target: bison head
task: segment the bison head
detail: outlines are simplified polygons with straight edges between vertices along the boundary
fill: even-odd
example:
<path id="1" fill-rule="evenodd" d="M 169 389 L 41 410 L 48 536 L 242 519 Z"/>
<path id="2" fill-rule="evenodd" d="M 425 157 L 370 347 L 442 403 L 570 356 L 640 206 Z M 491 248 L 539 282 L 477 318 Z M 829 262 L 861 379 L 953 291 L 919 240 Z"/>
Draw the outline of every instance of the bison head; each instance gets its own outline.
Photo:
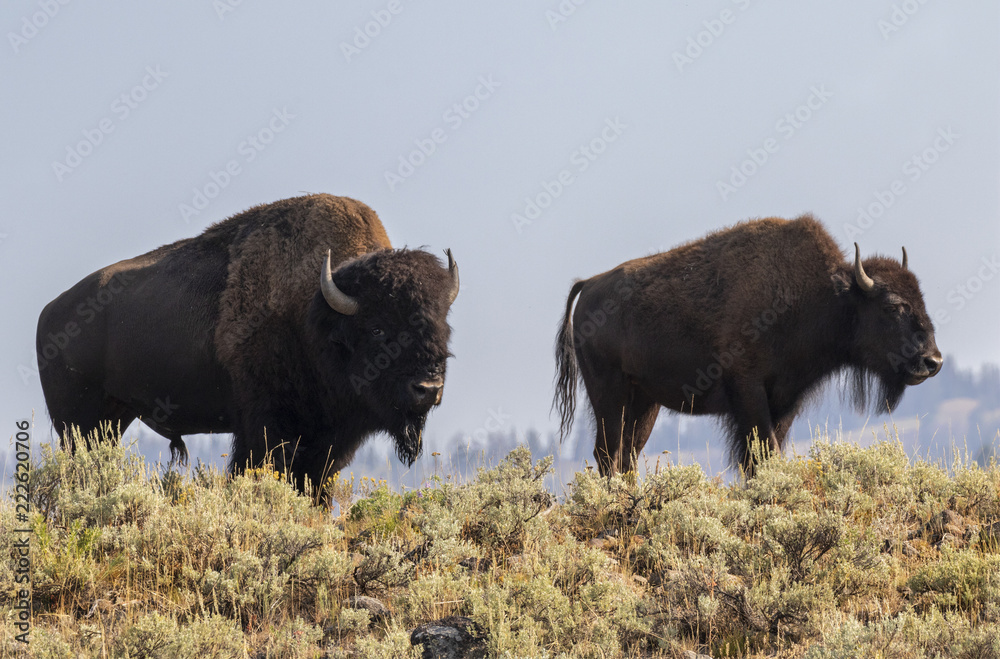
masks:
<path id="1" fill-rule="evenodd" d="M 320 276 L 321 299 L 318 295 L 312 311 L 321 317 L 332 363 L 321 366 L 330 370 L 324 379 L 335 381 L 339 399 L 368 409 L 353 409 L 352 416 L 368 419 L 369 430 L 385 431 L 393 437 L 400 460 L 409 465 L 421 454 L 423 425 L 430 410 L 442 401 L 450 332 L 446 315 L 459 290 L 458 269 L 449 250 L 447 269 L 437 258 L 421 250 L 387 249 L 362 255 L 333 270 L 328 255 Z"/>
<path id="2" fill-rule="evenodd" d="M 859 246 L 855 243 L 856 249 L 852 280 L 850 285 L 856 310 L 851 360 L 855 367 L 854 400 L 861 409 L 869 403 L 885 412 L 883 405 L 891 411 L 900 400 L 906 385 L 916 385 L 938 373 L 943 361 L 935 342 L 933 325 L 927 313 L 917 279 L 907 267 L 907 256 L 904 246 L 902 262 L 883 257 L 868 258 L 862 265 Z"/>

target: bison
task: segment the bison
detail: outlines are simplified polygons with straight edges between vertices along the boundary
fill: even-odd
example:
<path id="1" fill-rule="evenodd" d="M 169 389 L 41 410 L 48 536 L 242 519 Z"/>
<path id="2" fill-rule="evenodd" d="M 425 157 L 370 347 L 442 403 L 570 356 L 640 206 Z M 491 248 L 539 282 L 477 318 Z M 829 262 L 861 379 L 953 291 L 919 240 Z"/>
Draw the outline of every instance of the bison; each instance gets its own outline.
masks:
<path id="1" fill-rule="evenodd" d="M 459 272 L 449 250 L 447 267 L 425 250 L 393 249 L 377 214 L 363 202 L 319 193 L 257 206 L 207 228 L 202 234 L 99 269 L 50 302 L 41 313 L 36 337 L 42 388 L 50 415 L 64 446 L 73 447 L 75 425 L 85 438 L 107 421 L 124 427 L 137 418 L 169 440 L 174 459 L 187 460 L 182 436 L 195 433 L 232 433 L 231 472 L 260 464 L 268 458 L 303 489 L 306 476 L 315 488 L 347 464 L 368 436 L 382 431 L 393 437 L 398 458 L 410 466 L 422 451 L 422 430 L 429 411 L 442 401 L 450 330 L 446 317 L 459 291 Z"/>
<path id="2" fill-rule="evenodd" d="M 917 279 L 907 266 L 905 247 L 902 262 L 879 256 L 862 260 L 856 242 L 853 265 L 818 221 L 808 215 L 792 220 L 769 218 L 744 222 L 665 252 L 627 262 L 572 286 L 556 342 L 556 390 L 553 407 L 561 416 L 561 435 L 566 437 L 574 421 L 577 379 L 582 378 L 596 420 L 595 456 L 601 475 L 630 470 L 647 440 L 661 406 L 687 414 L 720 416 L 727 430 L 731 460 L 752 476 L 755 453 L 781 451 L 791 424 L 806 398 L 834 374 L 846 373 L 855 406 L 880 411 L 894 410 L 907 385 L 916 385 L 939 372 L 942 362 Z M 762 439 L 763 452 L 751 451 L 753 437 Z"/>

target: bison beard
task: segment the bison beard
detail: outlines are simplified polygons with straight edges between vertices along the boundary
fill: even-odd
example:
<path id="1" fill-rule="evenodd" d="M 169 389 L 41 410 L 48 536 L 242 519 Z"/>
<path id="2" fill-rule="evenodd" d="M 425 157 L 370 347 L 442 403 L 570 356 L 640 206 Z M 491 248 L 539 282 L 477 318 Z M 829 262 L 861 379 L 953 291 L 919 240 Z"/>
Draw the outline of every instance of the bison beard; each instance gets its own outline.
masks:
<path id="1" fill-rule="evenodd" d="M 902 377 L 898 374 L 889 375 L 863 368 L 853 368 L 847 374 L 847 382 L 850 394 L 850 400 L 856 411 L 860 414 L 867 412 L 878 414 L 894 411 L 904 394 L 906 385 Z"/>
<path id="2" fill-rule="evenodd" d="M 428 414 L 408 415 L 401 431 L 393 433 L 396 455 L 400 461 L 410 468 L 422 452 L 422 434 Z"/>

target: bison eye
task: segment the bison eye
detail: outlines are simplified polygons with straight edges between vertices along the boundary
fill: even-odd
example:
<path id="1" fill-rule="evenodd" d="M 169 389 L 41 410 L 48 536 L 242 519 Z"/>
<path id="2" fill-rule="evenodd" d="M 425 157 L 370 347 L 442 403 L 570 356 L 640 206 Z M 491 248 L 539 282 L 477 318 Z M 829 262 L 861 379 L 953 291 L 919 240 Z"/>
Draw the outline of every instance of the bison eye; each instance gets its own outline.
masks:
<path id="1" fill-rule="evenodd" d="M 897 316 L 902 315 L 909 311 L 909 307 L 901 297 L 893 294 L 888 296 L 883 302 L 883 306 L 882 307 L 885 314 Z"/>
<path id="2" fill-rule="evenodd" d="M 903 315 L 907 312 L 908 309 L 906 305 L 902 303 L 886 303 L 883 308 L 884 312 L 890 315 L 898 316 Z"/>
<path id="3" fill-rule="evenodd" d="M 378 337 L 378 338 L 382 337 L 386 334 L 385 333 L 381 328 L 375 327 L 370 330 L 373 337 Z"/>

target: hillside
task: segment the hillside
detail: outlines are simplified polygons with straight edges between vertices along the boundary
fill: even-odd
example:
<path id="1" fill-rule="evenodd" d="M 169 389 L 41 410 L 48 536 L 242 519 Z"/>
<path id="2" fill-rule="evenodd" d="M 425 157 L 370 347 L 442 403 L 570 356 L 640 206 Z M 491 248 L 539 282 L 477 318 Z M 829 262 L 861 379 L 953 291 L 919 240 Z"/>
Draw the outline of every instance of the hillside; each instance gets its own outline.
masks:
<path id="1" fill-rule="evenodd" d="M 10 496 L 0 508 L 0 534 L 27 543 L 27 565 L 13 549 L 0 567 L 0 657 L 29 656 L 16 640 L 20 574 L 31 574 L 30 657 L 429 657 L 445 635 L 462 641 L 466 657 L 690 657 L 693 651 L 716 657 L 945 657 L 1000 659 L 1000 469 L 960 461 L 949 468 L 908 458 L 898 441 L 881 441 L 867 448 L 818 439 L 805 457 L 770 459 L 748 485 L 707 478 L 700 467 L 661 464 L 638 479 L 603 479 L 589 469 L 576 473 L 565 488 L 553 481 L 550 458 L 536 461 L 521 447 L 465 483 L 443 474 L 401 494 L 378 480 L 337 479 L 338 514 L 325 513 L 294 493 L 280 474 L 262 468 L 231 480 L 208 467 L 169 472 L 125 448 L 107 446 L 85 455 L 42 450 L 31 472 L 31 515 L 21 520 Z"/>

